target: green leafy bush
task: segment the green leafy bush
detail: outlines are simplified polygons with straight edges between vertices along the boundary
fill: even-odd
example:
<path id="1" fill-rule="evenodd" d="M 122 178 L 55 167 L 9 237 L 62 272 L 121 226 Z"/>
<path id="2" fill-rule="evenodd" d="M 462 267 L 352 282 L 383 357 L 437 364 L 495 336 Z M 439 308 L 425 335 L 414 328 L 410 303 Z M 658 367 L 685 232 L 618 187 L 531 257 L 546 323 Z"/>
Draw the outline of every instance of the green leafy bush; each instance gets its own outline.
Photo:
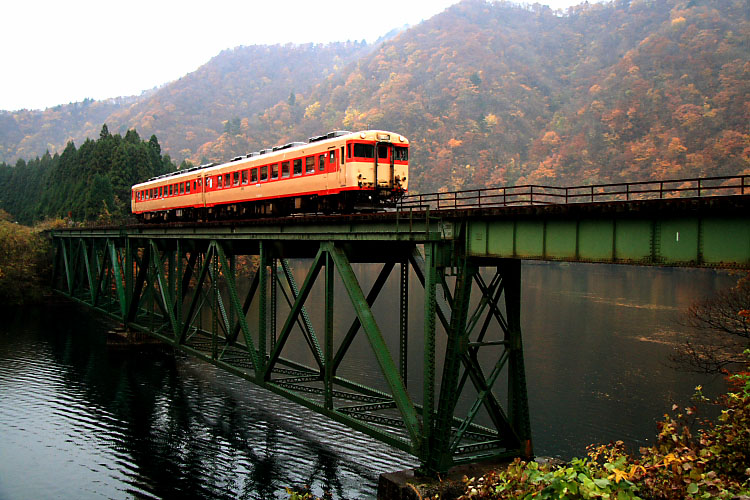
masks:
<path id="1" fill-rule="evenodd" d="M 0 303 L 7 305 L 17 305 L 38 300 L 42 295 L 43 285 L 43 278 L 49 266 L 49 243 L 39 232 L 28 227 L 10 222 L 10 217 L 4 212 L 0 210 Z"/>
<path id="2" fill-rule="evenodd" d="M 672 409 L 674 415 L 665 414 L 664 419 L 658 424 L 659 432 L 657 441 L 653 446 L 640 449 L 638 454 L 628 454 L 622 442 L 590 447 L 586 458 L 573 460 L 564 466 L 552 466 L 516 460 L 504 470 L 494 471 L 479 478 L 466 479 L 466 492 L 461 498 L 524 499 L 609 499 L 613 500 L 638 499 L 660 500 L 749 498 L 750 493 L 750 370 L 729 377 L 734 389 L 714 402 L 722 407 L 717 422 L 702 421 L 703 427 L 695 432 L 691 430 L 697 421 L 695 405 L 682 409 L 675 405 Z M 699 385 L 694 399 L 696 403 L 709 403 Z M 750 361 L 750 349 L 744 353 Z"/>

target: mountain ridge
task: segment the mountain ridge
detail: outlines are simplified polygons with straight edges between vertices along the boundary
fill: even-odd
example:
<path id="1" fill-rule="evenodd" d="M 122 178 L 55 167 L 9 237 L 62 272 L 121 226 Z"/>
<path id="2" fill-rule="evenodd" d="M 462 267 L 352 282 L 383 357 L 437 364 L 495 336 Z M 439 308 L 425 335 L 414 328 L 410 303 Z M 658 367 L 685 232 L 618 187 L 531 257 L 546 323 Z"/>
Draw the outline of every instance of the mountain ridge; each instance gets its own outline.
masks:
<path id="1" fill-rule="evenodd" d="M 65 111 L 79 127 L 77 132 L 51 134 L 50 128 L 63 122 L 53 116 L 42 119 L 22 115 L 19 120 L 0 112 L 0 160 L 9 161 L 18 152 L 41 155 L 45 148 L 60 151 L 64 140 L 95 135 L 103 122 L 120 134 L 134 126 L 143 136 L 158 135 L 163 151 L 178 161 L 220 161 L 255 150 L 337 129 L 382 128 L 396 131 L 412 139 L 412 185 L 417 191 L 470 188 L 522 182 L 571 183 L 750 172 L 750 50 L 750 22 L 742 0 L 618 0 L 604 4 L 583 4 L 560 12 L 538 5 L 522 7 L 508 2 L 465 0 L 431 18 L 370 46 L 354 43 L 240 47 L 224 51 L 193 72 L 121 107 L 89 102 L 93 119 L 75 118 L 74 108 Z M 19 140 L 20 135 L 30 130 L 36 133 Z M 92 120 L 107 114 L 101 123 Z"/>

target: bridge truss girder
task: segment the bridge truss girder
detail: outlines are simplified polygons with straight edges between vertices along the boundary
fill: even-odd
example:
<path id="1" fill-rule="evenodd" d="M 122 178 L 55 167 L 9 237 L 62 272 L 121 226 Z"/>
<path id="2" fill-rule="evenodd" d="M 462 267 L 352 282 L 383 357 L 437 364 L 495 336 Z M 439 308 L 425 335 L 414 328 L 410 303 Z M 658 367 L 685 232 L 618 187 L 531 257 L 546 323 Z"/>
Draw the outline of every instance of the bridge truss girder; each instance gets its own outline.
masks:
<path id="1" fill-rule="evenodd" d="M 424 472 L 442 472 L 459 463 L 532 455 L 520 318 L 520 259 L 470 258 L 448 241 L 336 241 L 239 240 L 132 235 L 110 236 L 59 234 L 55 236 L 54 286 L 62 293 L 121 322 L 127 329 L 145 332 L 185 352 L 231 372 L 295 402 L 419 458 Z M 368 379 L 379 380 L 379 387 L 340 374 L 356 338 L 366 338 L 378 373 L 368 374 Z M 373 307 L 392 274 L 398 276 L 398 330 L 385 334 Z M 415 275 L 424 292 L 421 310 L 425 324 L 421 332 L 409 331 L 409 317 L 419 310 L 410 303 L 409 278 Z M 308 312 L 311 291 L 319 281 L 323 289 L 322 329 L 316 330 Z M 301 362 L 287 355 L 293 333 L 302 337 L 311 361 Z M 383 265 L 365 294 L 364 279 L 354 269 L 357 262 Z M 311 263 L 299 287 L 288 261 L 299 258 Z M 336 327 L 335 314 L 342 306 L 354 310 L 354 318 L 346 330 Z M 334 289 L 343 285 L 348 302 L 339 306 Z M 409 345 L 423 345 L 422 356 L 409 355 Z M 421 361 L 421 387 L 416 372 Z M 391 354 L 388 339 L 399 352 Z M 390 338 L 398 333 L 398 343 Z"/>

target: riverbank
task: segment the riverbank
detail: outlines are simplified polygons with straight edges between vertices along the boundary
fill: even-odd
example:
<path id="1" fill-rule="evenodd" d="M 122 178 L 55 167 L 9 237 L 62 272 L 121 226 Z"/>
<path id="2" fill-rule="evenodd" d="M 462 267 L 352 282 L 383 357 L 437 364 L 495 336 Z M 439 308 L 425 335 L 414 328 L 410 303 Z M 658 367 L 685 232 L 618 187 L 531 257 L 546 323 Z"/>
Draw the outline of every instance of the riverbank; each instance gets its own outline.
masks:
<path id="1" fill-rule="evenodd" d="M 691 406 L 681 407 L 674 405 L 658 424 L 659 432 L 653 446 L 640 448 L 636 454 L 628 451 L 622 441 L 588 447 L 586 457 L 565 463 L 554 460 L 540 460 L 527 462 L 517 459 L 511 463 L 468 466 L 454 469 L 445 477 L 434 479 L 420 478 L 406 471 L 381 476 L 378 498 L 391 500 L 464 499 L 476 498 L 499 499 L 571 499 L 664 500 L 705 499 L 750 500 L 750 366 L 744 370 L 728 377 L 730 391 L 714 400 L 704 397 L 700 385 L 696 389 Z M 701 419 L 700 408 L 718 404 L 721 412 L 716 420 Z M 288 490 L 291 500 L 313 500 L 317 498 L 308 492 Z M 750 349 L 746 353 L 750 365 Z"/>

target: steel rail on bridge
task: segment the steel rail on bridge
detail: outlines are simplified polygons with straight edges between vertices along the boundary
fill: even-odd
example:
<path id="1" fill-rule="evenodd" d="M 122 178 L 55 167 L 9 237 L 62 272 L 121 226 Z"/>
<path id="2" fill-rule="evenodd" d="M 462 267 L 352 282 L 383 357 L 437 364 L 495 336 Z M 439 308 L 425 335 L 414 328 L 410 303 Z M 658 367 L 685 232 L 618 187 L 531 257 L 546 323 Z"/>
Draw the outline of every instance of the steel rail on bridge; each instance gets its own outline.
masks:
<path id="1" fill-rule="evenodd" d="M 721 196 L 750 194 L 750 175 L 693 178 L 585 185 L 566 187 L 534 184 L 492 188 L 475 189 L 407 195 L 401 199 L 398 206 L 399 210 L 431 208 L 437 210 L 471 208 L 489 208 L 524 205 L 586 203 L 662 199 Z"/>
<path id="2" fill-rule="evenodd" d="M 533 454 L 521 331 L 521 259 L 532 259 L 750 268 L 750 195 L 744 193 L 745 177 L 722 180 L 740 180 L 738 196 L 703 196 L 711 189 L 730 190 L 701 183 L 701 197 L 670 197 L 667 180 L 657 199 L 632 199 L 654 190 L 625 187 L 626 200 L 563 204 L 535 202 L 512 203 L 502 207 L 475 205 L 445 209 L 334 217 L 308 217 L 250 221 L 64 229 L 51 232 L 55 248 L 54 287 L 66 296 L 113 317 L 130 330 L 145 332 L 179 349 L 251 381 L 290 400 L 416 456 L 425 472 L 441 472 L 456 464 Z M 377 300 L 389 291 L 399 299 L 390 309 Z M 415 315 L 423 318 L 423 328 L 416 332 L 408 323 Z M 369 371 L 358 370 L 364 354 L 370 357 Z M 414 278 L 419 283 L 419 293 L 409 293 Z"/>

